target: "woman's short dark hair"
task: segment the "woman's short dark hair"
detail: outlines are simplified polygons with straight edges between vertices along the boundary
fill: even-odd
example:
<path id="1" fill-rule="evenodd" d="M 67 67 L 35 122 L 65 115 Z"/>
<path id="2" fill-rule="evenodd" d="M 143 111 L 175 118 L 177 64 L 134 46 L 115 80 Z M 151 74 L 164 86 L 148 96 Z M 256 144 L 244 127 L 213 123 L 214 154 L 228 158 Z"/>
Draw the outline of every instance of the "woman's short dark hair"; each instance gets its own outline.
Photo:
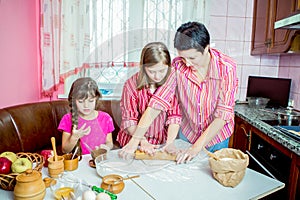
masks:
<path id="1" fill-rule="evenodd" d="M 181 51 L 183 50 L 196 49 L 202 53 L 206 47 L 210 42 L 210 36 L 208 31 L 205 26 L 201 23 L 197 22 L 188 22 L 183 24 L 177 29 L 177 30 L 174 41 L 174 46 L 177 50 Z"/>

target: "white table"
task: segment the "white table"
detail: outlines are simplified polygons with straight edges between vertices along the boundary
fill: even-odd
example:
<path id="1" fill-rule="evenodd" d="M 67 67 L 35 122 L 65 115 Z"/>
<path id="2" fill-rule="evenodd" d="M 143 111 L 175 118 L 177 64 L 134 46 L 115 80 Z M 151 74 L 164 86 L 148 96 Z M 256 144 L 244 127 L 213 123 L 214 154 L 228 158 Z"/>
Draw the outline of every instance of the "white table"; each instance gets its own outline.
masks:
<path id="1" fill-rule="evenodd" d="M 208 160 L 204 153 L 205 152 L 200 152 L 200 157 L 196 160 L 189 164 L 182 164 L 180 165 L 172 164 L 155 172 L 140 174 L 140 177 L 130 180 L 125 180 L 125 189 L 118 195 L 118 200 L 152 200 L 150 199 L 160 200 L 173 199 L 171 200 L 191 199 L 195 199 L 199 200 L 203 199 L 207 200 L 224 199 L 236 200 L 257 199 L 284 188 L 284 183 L 261 174 L 250 169 L 247 169 L 244 177 L 240 184 L 233 188 L 223 186 L 213 178 L 208 164 Z M 90 155 L 85 155 L 81 161 L 78 169 L 72 172 L 77 177 L 92 185 L 100 187 L 101 179 L 94 168 L 89 167 L 88 162 L 91 158 Z M 11 191 L 0 190 L 0 199 L 13 199 L 13 192 Z M 45 199 L 54 199 L 49 188 L 47 190 Z M 42 168 L 43 178 L 48 176 L 47 168 Z M 184 147 L 189 144 L 177 140 L 177 144 Z"/>

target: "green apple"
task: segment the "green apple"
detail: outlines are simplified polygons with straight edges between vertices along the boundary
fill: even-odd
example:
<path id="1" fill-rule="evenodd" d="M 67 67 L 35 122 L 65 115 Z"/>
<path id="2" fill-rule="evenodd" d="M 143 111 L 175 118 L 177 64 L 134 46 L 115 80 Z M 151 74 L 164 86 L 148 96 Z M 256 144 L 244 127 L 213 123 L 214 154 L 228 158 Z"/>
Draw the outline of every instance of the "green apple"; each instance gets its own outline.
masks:
<path id="1" fill-rule="evenodd" d="M 21 173 L 27 170 L 28 169 L 32 169 L 32 162 L 27 158 L 18 158 L 17 160 L 13 162 L 11 168 L 12 172 L 19 173 Z"/>
<path id="2" fill-rule="evenodd" d="M 15 153 L 13 152 L 7 151 L 2 153 L 1 152 L 0 157 L 5 157 L 9 159 L 9 161 L 10 159 L 12 163 L 13 162 L 18 159 L 17 158 L 17 157 Z"/>

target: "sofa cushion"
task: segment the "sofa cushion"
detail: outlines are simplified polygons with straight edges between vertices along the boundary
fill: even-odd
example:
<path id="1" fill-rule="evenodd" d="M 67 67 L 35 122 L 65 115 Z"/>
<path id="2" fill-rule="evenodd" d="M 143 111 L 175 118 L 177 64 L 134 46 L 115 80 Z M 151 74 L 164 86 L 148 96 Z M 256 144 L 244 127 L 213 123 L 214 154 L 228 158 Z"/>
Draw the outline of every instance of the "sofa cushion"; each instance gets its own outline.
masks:
<path id="1" fill-rule="evenodd" d="M 61 133 L 57 129 L 57 120 L 60 120 L 63 112 L 65 113 L 68 112 L 68 106 L 67 102 L 52 103 L 48 102 L 41 102 L 35 103 L 15 106 L 4 109 L 10 113 L 11 119 L 18 136 L 21 141 L 21 151 L 35 152 L 39 150 L 44 149 L 51 147 L 51 138 L 53 135 L 56 139 L 57 146 L 61 145 Z M 57 111 L 59 115 L 57 117 Z"/>
<path id="2" fill-rule="evenodd" d="M 0 149 L 0 153 L 9 150 L 14 152 L 18 152 L 22 151 L 22 144 L 20 136 L 18 133 L 18 132 L 10 114 L 10 113 L 3 109 L 0 109 L 0 134 L 1 142 Z"/>
<path id="3" fill-rule="evenodd" d="M 0 109 L 0 139 L 1 137 L 0 153 L 5 151 L 22 152 L 39 152 L 44 149 L 52 149 L 51 141 L 51 137 L 56 137 L 57 152 L 61 154 L 61 149 L 62 133 L 57 130 L 60 121 L 64 114 L 71 112 L 67 100 L 58 100 L 60 101 L 39 102 L 20 105 Z M 115 129 L 113 132 L 114 145 L 118 147 L 118 144 L 115 139 L 119 130 L 119 126 L 121 122 L 120 101 L 116 100 L 101 100 L 99 109 L 109 114 L 113 118 Z"/>

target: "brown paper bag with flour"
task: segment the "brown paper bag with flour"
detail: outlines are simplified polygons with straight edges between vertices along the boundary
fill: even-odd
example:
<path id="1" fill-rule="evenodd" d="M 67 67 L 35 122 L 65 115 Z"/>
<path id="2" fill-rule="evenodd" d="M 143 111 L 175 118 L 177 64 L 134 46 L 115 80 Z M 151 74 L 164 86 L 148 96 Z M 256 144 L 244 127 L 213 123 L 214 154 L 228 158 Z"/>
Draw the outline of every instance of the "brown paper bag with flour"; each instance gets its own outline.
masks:
<path id="1" fill-rule="evenodd" d="M 218 182 L 227 187 L 234 187 L 238 185 L 242 180 L 245 174 L 246 169 L 249 163 L 249 156 L 241 151 L 236 149 L 230 148 L 225 148 L 214 152 L 214 154 L 217 159 L 216 159 L 212 157 L 209 158 L 209 164 L 212 171 L 213 176 Z"/>

